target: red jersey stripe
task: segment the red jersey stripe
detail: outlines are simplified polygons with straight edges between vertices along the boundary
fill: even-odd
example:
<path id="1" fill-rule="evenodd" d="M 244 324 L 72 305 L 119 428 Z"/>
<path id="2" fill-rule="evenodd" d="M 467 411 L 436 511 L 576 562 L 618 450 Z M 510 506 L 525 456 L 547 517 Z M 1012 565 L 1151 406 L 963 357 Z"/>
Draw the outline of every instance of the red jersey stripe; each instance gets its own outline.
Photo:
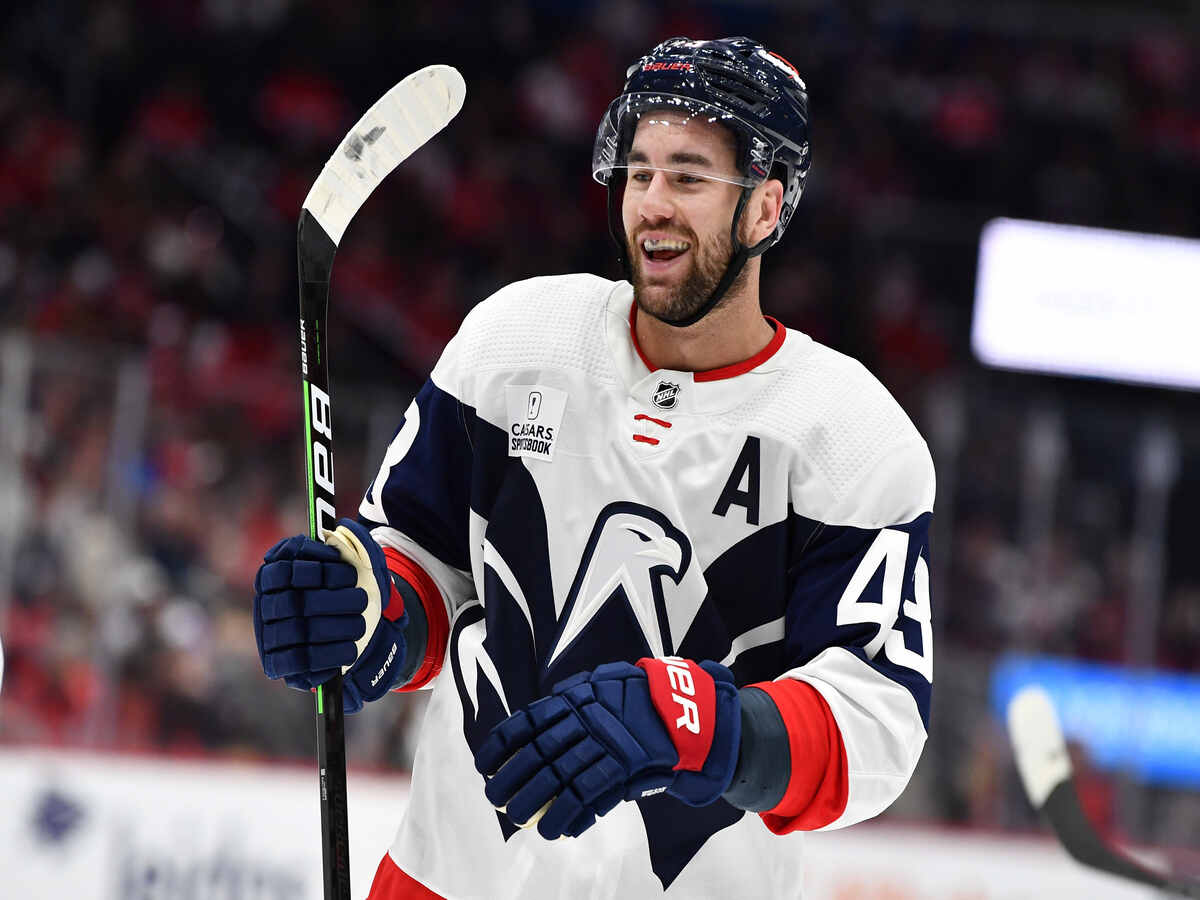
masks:
<path id="1" fill-rule="evenodd" d="M 653 372 L 658 370 L 658 367 L 653 365 L 645 356 L 643 352 L 637 337 L 636 329 L 637 305 L 635 300 L 631 305 L 629 319 L 631 339 L 635 350 L 640 359 L 649 371 Z"/>
<path id="2" fill-rule="evenodd" d="M 634 416 L 635 421 L 649 421 L 665 428 L 671 428 L 673 423 L 653 417 L 646 414 L 640 413 Z"/>
<path id="3" fill-rule="evenodd" d="M 377 869 L 367 900 L 446 900 L 442 896 L 432 891 L 402 871 L 386 852 Z"/>
<path id="4" fill-rule="evenodd" d="M 755 355 L 744 361 L 720 368 L 694 373 L 694 382 L 706 382 L 735 377 L 751 370 L 762 364 L 775 354 L 783 344 L 786 334 L 786 329 L 776 320 L 766 315 L 765 319 L 774 329 L 774 335 L 767 345 Z"/>

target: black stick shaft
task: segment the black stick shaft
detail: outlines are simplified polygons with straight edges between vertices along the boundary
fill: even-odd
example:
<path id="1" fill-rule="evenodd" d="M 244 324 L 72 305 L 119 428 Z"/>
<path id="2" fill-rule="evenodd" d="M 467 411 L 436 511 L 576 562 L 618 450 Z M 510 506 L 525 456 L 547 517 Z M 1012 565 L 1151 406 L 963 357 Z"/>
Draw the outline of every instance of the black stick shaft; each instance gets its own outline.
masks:
<path id="1" fill-rule="evenodd" d="M 328 354 L 327 319 L 330 277 L 336 246 L 309 211 L 303 210 L 298 227 L 298 258 L 300 299 L 301 369 L 303 388 L 309 528 L 309 536 L 320 541 L 336 524 Z M 345 737 L 342 699 L 344 682 L 340 673 L 317 688 L 317 750 L 320 787 L 324 900 L 351 900 L 350 887 Z"/>

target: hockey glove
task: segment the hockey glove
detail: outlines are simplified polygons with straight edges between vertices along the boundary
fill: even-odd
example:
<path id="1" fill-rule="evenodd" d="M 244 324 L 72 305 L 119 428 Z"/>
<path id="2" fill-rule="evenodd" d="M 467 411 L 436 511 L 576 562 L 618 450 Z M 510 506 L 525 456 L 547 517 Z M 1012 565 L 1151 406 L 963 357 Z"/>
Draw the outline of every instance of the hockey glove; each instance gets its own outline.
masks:
<path id="1" fill-rule="evenodd" d="M 343 518 L 324 544 L 301 534 L 281 541 L 268 551 L 256 576 L 253 615 L 255 635 L 264 671 L 269 678 L 282 678 L 293 688 L 309 690 L 331 678 L 340 667 L 344 677 L 343 709 L 346 713 L 357 712 L 366 701 L 378 699 L 392 687 L 406 656 L 405 628 L 409 620 L 399 591 L 394 591 L 382 549 L 359 522 Z"/>
<path id="2" fill-rule="evenodd" d="M 551 694 L 512 714 L 492 730 L 475 756 L 476 767 L 487 779 L 485 793 L 490 802 L 524 828 L 536 824 L 543 837 L 578 836 L 622 800 L 635 800 L 665 791 L 692 806 L 713 803 L 729 785 L 737 762 L 741 728 L 740 701 L 731 671 L 714 662 L 697 663 L 675 657 L 641 660 L 636 664 L 610 663 L 558 683 Z"/>

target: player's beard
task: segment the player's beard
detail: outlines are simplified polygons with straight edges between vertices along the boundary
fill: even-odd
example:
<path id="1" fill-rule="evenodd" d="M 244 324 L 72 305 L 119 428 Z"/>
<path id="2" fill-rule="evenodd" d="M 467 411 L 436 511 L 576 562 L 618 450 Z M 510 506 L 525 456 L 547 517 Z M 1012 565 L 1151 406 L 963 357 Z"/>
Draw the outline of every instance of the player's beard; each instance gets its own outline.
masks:
<path id="1" fill-rule="evenodd" d="M 627 252 L 632 261 L 634 296 L 640 311 L 666 322 L 683 320 L 693 315 L 705 305 L 724 275 L 732 256 L 732 246 L 728 233 L 709 235 L 701 242 L 691 229 L 675 235 L 690 243 L 691 262 L 686 271 L 671 282 L 660 280 L 648 284 L 644 271 L 644 255 L 641 245 L 641 235 L 627 241 Z M 748 274 L 744 266 L 714 308 L 718 308 L 744 285 Z"/>

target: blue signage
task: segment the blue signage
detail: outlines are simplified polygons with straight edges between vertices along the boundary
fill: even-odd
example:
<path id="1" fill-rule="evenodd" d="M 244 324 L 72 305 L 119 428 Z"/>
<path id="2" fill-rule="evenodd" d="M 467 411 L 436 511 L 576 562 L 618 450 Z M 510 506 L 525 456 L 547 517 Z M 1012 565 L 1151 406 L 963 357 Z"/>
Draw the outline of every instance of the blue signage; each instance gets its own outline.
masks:
<path id="1" fill-rule="evenodd" d="M 993 709 L 1003 720 L 1010 698 L 1025 685 L 1037 684 L 1045 689 L 1053 701 L 1067 738 L 1085 745 L 1092 764 L 1101 769 L 1118 769 L 1130 772 L 1145 782 L 1200 789 L 1200 676 L 1151 670 L 1138 670 L 1058 658 L 1012 655 L 1003 657 L 992 672 L 991 699 Z"/>

